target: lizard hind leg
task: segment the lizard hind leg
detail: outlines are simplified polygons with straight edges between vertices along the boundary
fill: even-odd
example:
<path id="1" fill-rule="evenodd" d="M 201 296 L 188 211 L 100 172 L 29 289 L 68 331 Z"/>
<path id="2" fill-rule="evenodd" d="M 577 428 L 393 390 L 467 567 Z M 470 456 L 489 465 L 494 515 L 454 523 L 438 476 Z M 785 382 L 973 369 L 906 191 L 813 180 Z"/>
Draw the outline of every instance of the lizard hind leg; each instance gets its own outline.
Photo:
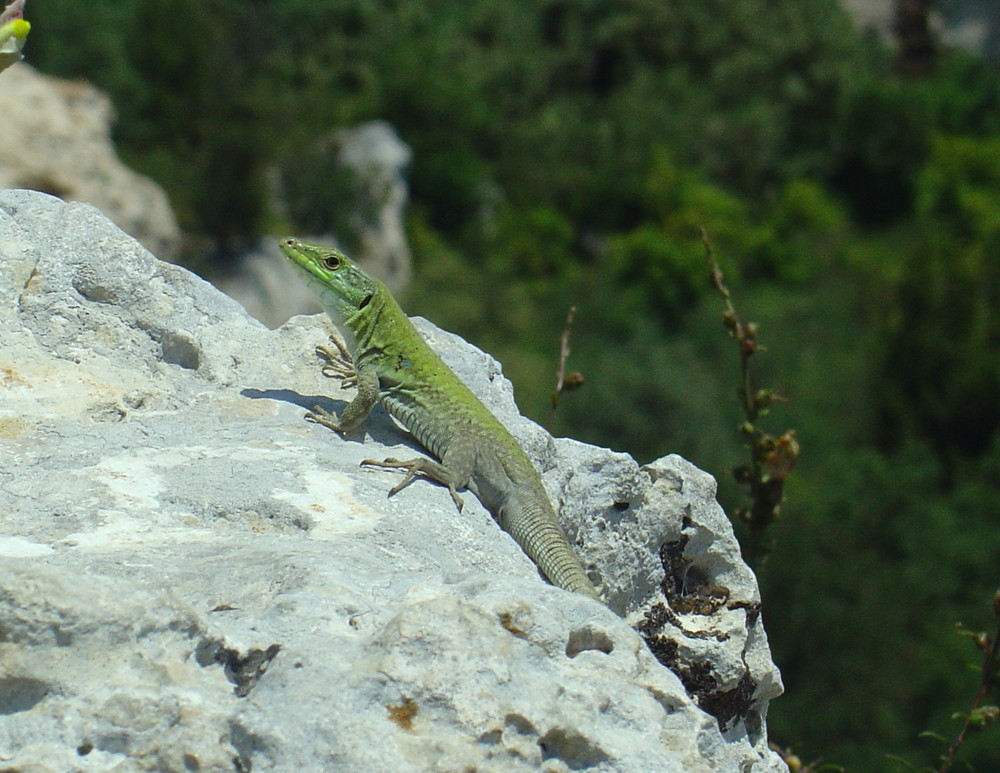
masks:
<path id="1" fill-rule="evenodd" d="M 406 461 L 401 461 L 394 458 L 388 458 L 382 461 L 366 459 L 361 462 L 362 465 L 393 469 L 406 469 L 406 476 L 388 492 L 388 496 L 393 496 L 409 484 L 419 474 L 435 482 L 447 487 L 452 499 L 459 511 L 463 510 L 464 502 L 457 492 L 457 488 L 464 486 L 463 482 L 457 481 L 454 473 L 448 468 L 438 462 L 425 457 L 419 457 Z"/>

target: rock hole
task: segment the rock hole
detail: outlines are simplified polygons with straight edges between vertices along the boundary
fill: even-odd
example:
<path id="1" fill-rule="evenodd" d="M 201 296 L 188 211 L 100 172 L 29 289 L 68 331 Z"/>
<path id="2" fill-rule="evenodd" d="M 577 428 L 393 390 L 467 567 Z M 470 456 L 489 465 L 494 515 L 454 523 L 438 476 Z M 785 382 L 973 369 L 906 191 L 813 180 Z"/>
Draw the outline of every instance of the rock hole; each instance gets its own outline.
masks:
<path id="1" fill-rule="evenodd" d="M 566 655 L 573 659 L 583 651 L 596 650 L 609 655 L 614 649 L 614 645 L 610 636 L 603 631 L 588 626 L 571 632 L 566 645 Z"/>
<path id="2" fill-rule="evenodd" d="M 189 334 L 180 332 L 167 332 L 162 337 L 160 342 L 163 361 L 170 364 L 175 364 L 183 368 L 196 371 L 200 363 L 200 349 L 195 341 Z"/>
<path id="3" fill-rule="evenodd" d="M 273 754 L 273 749 L 270 749 L 262 737 L 250 731 L 240 723 L 232 720 L 229 727 L 229 738 L 238 755 L 232 758 L 235 773 L 252 773 L 252 756 L 257 752 L 267 755 Z"/>
<path id="4" fill-rule="evenodd" d="M 46 683 L 36 679 L 16 677 L 0 678 L 0 714 L 13 714 L 28 711 L 43 700 L 49 694 L 50 686 Z"/>
<path id="5" fill-rule="evenodd" d="M 725 691 L 714 691 L 715 681 L 713 677 L 710 688 L 702 691 L 696 695 L 699 707 L 716 718 L 720 729 L 724 732 L 732 727 L 736 722 L 750 714 L 754 695 L 758 685 L 747 671 L 742 677 L 736 687 Z"/>
<path id="6" fill-rule="evenodd" d="M 280 644 L 272 644 L 265 650 L 253 648 L 244 656 L 236 650 L 226 647 L 215 641 L 206 640 L 195 649 L 195 658 L 200 666 L 205 667 L 216 663 L 223 666 L 225 675 L 235 686 L 234 691 L 237 697 L 246 697 L 253 689 L 266 671 L 270 663 L 282 649 Z"/>
<path id="7" fill-rule="evenodd" d="M 511 728 L 521 735 L 533 735 L 537 736 L 538 732 L 534 725 L 524 716 L 512 713 L 506 715 L 504 719 L 505 725 Z"/>
<path id="8" fill-rule="evenodd" d="M 498 729 L 494 729 L 483 733 L 477 738 L 477 742 L 483 744 L 496 745 L 500 743 L 502 739 L 502 731 Z"/>
<path id="9" fill-rule="evenodd" d="M 576 731 L 559 728 L 554 728 L 545 734 L 538 742 L 542 753 L 543 760 L 556 759 L 561 760 L 570 770 L 582 770 L 599 765 L 610 760 L 609 756 L 598 746 Z"/>
<path id="10" fill-rule="evenodd" d="M 73 283 L 74 289 L 83 297 L 88 300 L 97 303 L 109 304 L 114 303 L 118 300 L 117 295 L 112 289 L 102 284 L 101 284 L 94 276 L 76 277 Z"/>

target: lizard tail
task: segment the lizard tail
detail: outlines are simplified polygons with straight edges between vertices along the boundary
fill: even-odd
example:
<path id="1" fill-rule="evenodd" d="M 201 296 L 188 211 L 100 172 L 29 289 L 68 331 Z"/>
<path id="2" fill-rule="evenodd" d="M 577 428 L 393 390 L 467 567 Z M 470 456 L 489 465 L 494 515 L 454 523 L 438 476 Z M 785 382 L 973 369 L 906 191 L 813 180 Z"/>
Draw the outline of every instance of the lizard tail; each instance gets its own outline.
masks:
<path id="1" fill-rule="evenodd" d="M 551 583 L 561 588 L 588 596 L 601 602 L 600 596 L 588 577 L 553 513 L 532 507 L 513 507 L 503 513 L 501 524 L 536 564 Z"/>

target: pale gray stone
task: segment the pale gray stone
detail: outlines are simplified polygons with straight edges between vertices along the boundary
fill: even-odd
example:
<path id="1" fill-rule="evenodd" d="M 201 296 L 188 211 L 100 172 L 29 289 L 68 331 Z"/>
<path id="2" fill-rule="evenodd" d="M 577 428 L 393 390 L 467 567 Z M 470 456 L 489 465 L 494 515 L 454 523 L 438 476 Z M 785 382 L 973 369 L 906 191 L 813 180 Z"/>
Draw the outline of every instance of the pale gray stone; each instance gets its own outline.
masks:
<path id="1" fill-rule="evenodd" d="M 0 188 L 29 188 L 49 193 L 70 201 L 85 201 L 96 206 L 111 220 L 163 259 L 173 258 L 180 246 L 180 230 L 166 194 L 154 181 L 131 170 L 119 160 L 111 139 L 113 109 L 108 96 L 86 82 L 64 80 L 42 75 L 22 61 L 5 71 L 0 81 Z"/>
<path id="2" fill-rule="evenodd" d="M 250 315 L 270 328 L 277 328 L 294 315 L 320 313 L 322 309 L 314 294 L 283 257 L 274 238 L 267 238 L 259 243 L 256 248 L 241 255 L 236 266 L 226 274 L 211 278 L 213 284 L 223 292 L 240 303 Z M 333 245 L 333 240 L 319 237 L 318 242 Z"/>
<path id="3" fill-rule="evenodd" d="M 358 195 L 361 199 L 353 209 L 351 217 L 353 229 L 360 247 L 359 256 L 367 263 L 366 268 L 381 279 L 394 291 L 403 288 L 410 279 L 412 259 L 405 228 L 405 212 L 408 199 L 408 188 L 404 175 L 413 153 L 387 121 L 375 120 L 339 132 L 339 162 L 351 171 L 358 182 Z"/>
<path id="4" fill-rule="evenodd" d="M 0 199 L 0 754 L 4 767 L 41 773 L 73 771 L 545 771 L 753 773 L 786 769 L 766 745 L 766 704 L 781 691 L 759 615 L 757 588 L 714 497 L 714 481 L 676 456 L 640 468 L 628 456 L 552 437 L 517 413 L 509 384 L 492 358 L 421 320 L 420 329 L 529 449 L 593 577 L 604 585 L 611 608 L 551 586 L 470 494 L 460 514 L 444 488 L 419 480 L 387 499 L 396 473 L 358 468 L 361 459 L 421 455 L 422 449 L 381 410 L 347 440 L 301 418 L 314 403 L 338 411 L 350 396 L 321 375 L 313 350 L 330 331 L 323 317 L 298 317 L 273 332 L 249 317 L 239 305 L 182 268 L 158 261 L 91 207 L 24 191 L 2 191 Z M 629 622 L 645 630 L 651 650 Z"/>
<path id="5" fill-rule="evenodd" d="M 1000 35 L 1000 16 L 990 4 L 991 0 L 957 0 L 930 11 L 928 18 L 933 33 L 945 47 L 960 49 L 995 61 L 998 53 L 997 39 Z M 896 8 L 899 0 L 840 0 L 843 6 L 859 29 L 877 35 L 883 43 L 893 46 L 897 45 L 896 20 Z"/>

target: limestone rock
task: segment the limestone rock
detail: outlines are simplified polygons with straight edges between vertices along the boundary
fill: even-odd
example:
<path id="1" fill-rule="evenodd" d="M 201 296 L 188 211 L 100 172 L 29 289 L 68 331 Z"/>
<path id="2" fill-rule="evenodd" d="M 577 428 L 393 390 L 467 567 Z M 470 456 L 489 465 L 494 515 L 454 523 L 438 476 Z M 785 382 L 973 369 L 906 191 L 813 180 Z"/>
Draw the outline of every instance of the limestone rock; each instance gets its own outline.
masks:
<path id="1" fill-rule="evenodd" d="M 388 122 L 375 120 L 340 132 L 338 161 L 350 171 L 357 182 L 356 196 L 359 200 L 351 213 L 352 229 L 360 246 L 359 254 L 366 263 L 365 268 L 381 279 L 394 291 L 405 286 L 411 275 L 411 256 L 405 230 L 405 211 L 409 191 L 403 174 L 412 157 L 412 151 L 399 137 Z"/>
<path id="2" fill-rule="evenodd" d="M 62 80 L 42 75 L 22 61 L 2 73 L 0 84 L 0 188 L 28 188 L 49 193 L 67 200 L 90 202 L 116 224 L 162 258 L 171 259 L 180 245 L 180 230 L 166 195 L 157 184 L 123 165 L 117 156 L 111 140 L 112 106 L 107 96 L 87 83 Z"/>
<path id="3" fill-rule="evenodd" d="M 988 3 L 979 3 L 960 0 L 930 11 L 929 21 L 934 34 L 947 47 L 957 48 L 996 61 L 1000 48 L 997 44 L 1000 14 L 990 8 Z M 883 42 L 893 46 L 897 44 L 896 15 L 897 0 L 840 0 L 842 4 L 859 29 L 876 34 Z"/>
<path id="4" fill-rule="evenodd" d="M 270 328 L 277 328 L 294 315 L 321 313 L 322 308 L 312 292 L 282 256 L 274 237 L 260 241 L 257 247 L 241 255 L 236 266 L 226 274 L 212 278 L 212 283 L 225 294 L 234 299 L 254 318 Z M 329 244 L 333 243 L 331 239 L 321 237 L 306 240 Z"/>
<path id="5" fill-rule="evenodd" d="M 445 489 L 419 480 L 387 499 L 394 473 L 358 468 L 361 459 L 422 454 L 422 450 L 381 410 L 347 440 L 301 418 L 313 404 L 339 411 L 349 397 L 320 375 L 312 349 L 330 330 L 324 317 L 297 317 L 274 332 L 253 320 L 234 302 L 182 268 L 158 261 L 90 206 L 23 191 L 0 191 L 0 729 L 0 756 L 6 768 L 36 772 L 93 771 L 539 771 L 758 773 L 786 770 L 766 744 L 765 709 L 781 689 L 763 631 L 754 577 L 743 564 L 708 477 L 675 456 L 642 468 L 625 455 L 553 438 L 517 413 L 508 384 L 493 359 L 423 321 L 421 331 L 528 448 L 596 580 L 603 583 L 611 608 L 546 584 L 530 561 L 469 494 L 459 514 Z"/>

